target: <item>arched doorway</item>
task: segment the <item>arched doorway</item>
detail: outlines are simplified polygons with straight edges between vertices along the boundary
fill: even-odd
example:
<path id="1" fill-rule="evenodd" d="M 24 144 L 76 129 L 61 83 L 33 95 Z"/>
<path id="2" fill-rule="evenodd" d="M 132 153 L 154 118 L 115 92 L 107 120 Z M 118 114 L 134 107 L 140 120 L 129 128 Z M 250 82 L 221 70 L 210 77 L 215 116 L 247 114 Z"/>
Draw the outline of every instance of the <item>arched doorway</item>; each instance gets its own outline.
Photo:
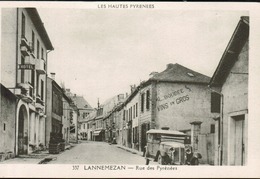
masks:
<path id="1" fill-rule="evenodd" d="M 27 154 L 28 144 L 28 114 L 25 106 L 23 105 L 22 105 L 19 110 L 18 119 L 18 155 Z"/>

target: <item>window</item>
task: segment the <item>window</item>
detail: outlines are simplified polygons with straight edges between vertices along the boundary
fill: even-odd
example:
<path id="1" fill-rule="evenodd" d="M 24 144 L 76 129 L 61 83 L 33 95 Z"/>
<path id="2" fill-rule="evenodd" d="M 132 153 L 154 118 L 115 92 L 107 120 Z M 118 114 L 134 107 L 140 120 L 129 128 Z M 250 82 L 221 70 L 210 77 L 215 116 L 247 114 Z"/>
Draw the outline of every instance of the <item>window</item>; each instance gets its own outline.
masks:
<path id="1" fill-rule="evenodd" d="M 32 32 L 32 42 L 31 47 L 32 53 L 34 53 L 35 41 L 35 35 L 33 30 Z"/>
<path id="2" fill-rule="evenodd" d="M 215 133 L 215 124 L 211 124 L 210 129 L 210 133 Z"/>
<path id="3" fill-rule="evenodd" d="M 123 120 L 126 120 L 126 112 L 127 111 L 123 110 Z"/>
<path id="4" fill-rule="evenodd" d="M 127 122 L 127 118 L 128 114 L 127 116 L 127 110 L 124 110 L 125 119 Z"/>
<path id="5" fill-rule="evenodd" d="M 132 120 L 132 106 L 130 109 L 130 120 Z"/>
<path id="6" fill-rule="evenodd" d="M 41 48 L 41 57 L 44 61 L 44 50 L 45 49 Z"/>
<path id="7" fill-rule="evenodd" d="M 141 96 L 141 112 L 144 112 L 144 100 L 145 96 L 144 92 Z"/>
<path id="8" fill-rule="evenodd" d="M 217 92 L 212 92 L 211 95 L 211 112 L 214 113 L 214 112 L 216 113 L 220 113 L 220 109 L 221 103 L 220 105 L 221 99 L 221 98 L 220 94 L 216 93 Z"/>
<path id="9" fill-rule="evenodd" d="M 6 130 L 6 123 L 4 123 L 3 128 L 4 133 Z"/>
<path id="10" fill-rule="evenodd" d="M 85 129 L 85 123 L 83 128 Z"/>
<path id="11" fill-rule="evenodd" d="M 133 107 L 133 118 L 135 118 L 135 104 Z"/>
<path id="12" fill-rule="evenodd" d="M 42 79 L 41 81 L 41 99 L 43 102 L 44 89 L 44 83 Z"/>
<path id="13" fill-rule="evenodd" d="M 136 103 L 136 118 L 138 115 L 138 103 Z"/>
<path id="14" fill-rule="evenodd" d="M 24 83 L 25 81 L 24 76 L 25 78 L 25 70 L 23 69 L 21 69 L 21 83 Z M 25 64 L 25 60 L 22 56 L 21 59 L 21 65 Z"/>
<path id="15" fill-rule="evenodd" d="M 147 90 L 146 95 L 146 109 L 149 110 L 150 106 L 150 92 L 151 91 Z"/>
<path id="16" fill-rule="evenodd" d="M 22 14 L 22 25 L 21 29 L 22 27 L 21 31 L 22 29 L 21 34 L 22 38 L 25 38 L 25 17 L 23 13 Z"/>
<path id="17" fill-rule="evenodd" d="M 128 112 L 129 117 L 128 115 L 129 122 L 131 119 L 131 112 L 129 107 Z"/>
<path id="18" fill-rule="evenodd" d="M 37 40 L 37 59 L 39 59 L 39 51 L 40 45 L 39 40 Z"/>
<path id="19" fill-rule="evenodd" d="M 34 88 L 34 86 L 35 77 L 34 70 L 31 70 L 31 84 Z"/>

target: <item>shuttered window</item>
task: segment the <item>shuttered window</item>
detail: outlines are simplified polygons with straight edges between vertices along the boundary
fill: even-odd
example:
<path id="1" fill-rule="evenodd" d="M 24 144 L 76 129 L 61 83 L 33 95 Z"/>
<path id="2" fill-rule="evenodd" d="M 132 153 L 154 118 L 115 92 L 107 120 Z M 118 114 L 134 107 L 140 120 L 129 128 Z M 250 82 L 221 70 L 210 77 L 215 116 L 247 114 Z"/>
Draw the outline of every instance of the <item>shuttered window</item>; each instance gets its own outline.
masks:
<path id="1" fill-rule="evenodd" d="M 220 113 L 221 99 L 221 98 L 220 94 L 216 93 L 217 92 L 212 92 L 211 95 L 211 112 L 214 113 Z"/>

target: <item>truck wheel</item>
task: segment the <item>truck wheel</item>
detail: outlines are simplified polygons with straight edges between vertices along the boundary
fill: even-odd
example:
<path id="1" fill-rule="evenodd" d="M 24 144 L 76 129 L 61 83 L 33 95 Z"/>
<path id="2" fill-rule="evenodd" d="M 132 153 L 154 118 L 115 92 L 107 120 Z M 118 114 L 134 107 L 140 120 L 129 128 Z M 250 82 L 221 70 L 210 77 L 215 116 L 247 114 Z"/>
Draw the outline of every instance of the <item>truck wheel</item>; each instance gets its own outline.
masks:
<path id="1" fill-rule="evenodd" d="M 163 157 L 162 158 L 161 154 L 159 154 L 158 159 L 158 163 L 161 165 L 165 165 L 165 161 Z"/>

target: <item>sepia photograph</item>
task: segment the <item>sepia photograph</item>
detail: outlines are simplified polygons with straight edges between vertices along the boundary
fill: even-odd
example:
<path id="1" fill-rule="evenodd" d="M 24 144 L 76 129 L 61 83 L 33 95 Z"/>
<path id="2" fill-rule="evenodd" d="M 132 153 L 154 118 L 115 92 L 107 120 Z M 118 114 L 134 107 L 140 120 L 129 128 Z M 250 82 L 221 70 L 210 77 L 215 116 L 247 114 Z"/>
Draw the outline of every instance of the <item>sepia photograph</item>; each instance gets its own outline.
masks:
<path id="1" fill-rule="evenodd" d="M 251 156 L 260 149 L 259 144 L 251 145 L 250 140 L 259 138 L 259 131 L 255 136 L 249 134 L 257 131 L 259 125 L 249 111 L 250 102 L 255 109 L 260 104 L 250 99 L 251 91 L 257 84 L 252 85 L 251 70 L 259 74 L 259 66 L 250 64 L 256 58 L 251 51 L 256 52 L 255 38 L 251 43 L 254 30 L 251 26 L 251 21 L 254 26 L 259 19 L 252 5 L 225 3 L 202 4 L 145 2 L 59 2 L 24 2 L 1 3 L 1 61 L 0 156 L 0 177 L 110 177 L 162 177 L 199 176 L 210 177 L 214 171 L 217 177 L 238 176 L 239 170 L 245 176 L 260 176 L 258 169 L 259 155 L 251 160 Z M 30 174 L 30 170 L 37 171 Z"/>

